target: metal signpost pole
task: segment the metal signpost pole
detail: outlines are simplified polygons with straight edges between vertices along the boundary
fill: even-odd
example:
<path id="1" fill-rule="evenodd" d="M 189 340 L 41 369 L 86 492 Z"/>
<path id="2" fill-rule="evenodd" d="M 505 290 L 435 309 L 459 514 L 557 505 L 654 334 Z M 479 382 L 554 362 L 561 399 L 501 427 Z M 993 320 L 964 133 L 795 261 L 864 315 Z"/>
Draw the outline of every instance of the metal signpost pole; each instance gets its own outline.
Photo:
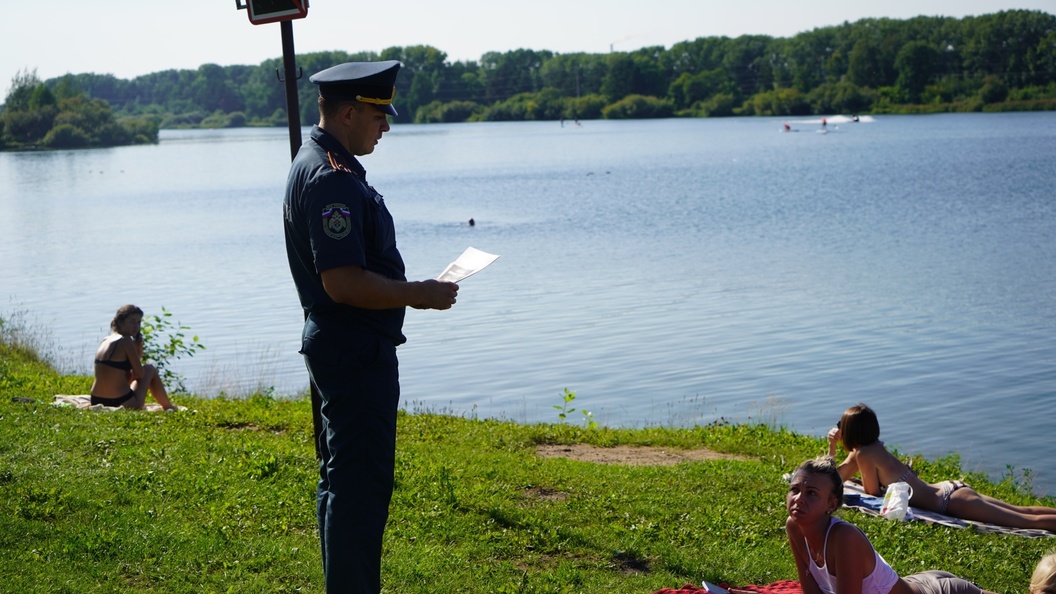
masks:
<path id="1" fill-rule="evenodd" d="M 302 143 L 301 136 L 300 113 L 297 81 L 301 76 L 296 71 L 292 23 L 292 19 L 303 18 L 307 15 L 308 0 L 235 0 L 237 10 L 246 9 L 251 23 L 255 25 L 280 21 L 283 56 L 283 73 L 280 80 L 284 82 L 290 144 L 291 160 L 295 158 Z M 321 408 L 321 398 L 315 385 L 309 380 L 310 385 L 313 425 L 313 440 L 317 458 L 320 458 L 320 438 L 322 427 Z"/>
<path id="2" fill-rule="evenodd" d="M 293 37 L 292 20 L 280 22 L 282 41 L 285 91 L 291 152 L 291 160 L 295 157 L 301 144 L 301 131 L 298 90 L 297 85 L 298 74 L 295 74 L 295 57 Z"/>

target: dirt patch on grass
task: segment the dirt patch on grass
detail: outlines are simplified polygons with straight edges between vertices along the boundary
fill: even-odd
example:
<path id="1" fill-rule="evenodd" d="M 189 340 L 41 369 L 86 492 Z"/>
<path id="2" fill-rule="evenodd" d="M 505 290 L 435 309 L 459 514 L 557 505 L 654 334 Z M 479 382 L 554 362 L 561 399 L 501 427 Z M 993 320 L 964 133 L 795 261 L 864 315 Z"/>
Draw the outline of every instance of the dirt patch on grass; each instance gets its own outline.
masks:
<path id="1" fill-rule="evenodd" d="M 566 492 L 552 489 L 544 487 L 531 487 L 525 490 L 526 495 L 538 500 L 547 501 L 566 501 L 570 495 Z"/>
<path id="2" fill-rule="evenodd" d="M 602 464 L 612 464 L 636 466 L 643 465 L 666 466 L 683 462 L 722 459 L 748 460 L 744 456 L 722 453 L 705 448 L 686 450 L 645 446 L 619 446 L 604 448 L 586 444 L 575 444 L 573 445 L 540 445 L 536 447 L 535 454 L 544 458 L 565 458 Z"/>

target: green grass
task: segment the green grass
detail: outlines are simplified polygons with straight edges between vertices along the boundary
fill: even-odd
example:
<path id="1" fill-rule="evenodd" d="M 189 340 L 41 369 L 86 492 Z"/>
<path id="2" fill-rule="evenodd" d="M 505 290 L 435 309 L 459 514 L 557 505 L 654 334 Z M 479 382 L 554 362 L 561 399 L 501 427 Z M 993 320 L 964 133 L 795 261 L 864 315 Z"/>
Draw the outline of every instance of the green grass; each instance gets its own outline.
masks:
<path id="1" fill-rule="evenodd" d="M 785 538 L 782 474 L 825 449 L 824 441 L 762 426 L 724 424 L 686 429 L 651 428 L 624 430 L 557 424 L 527 425 L 433 414 L 400 415 L 395 491 L 385 545 L 383 576 L 386 593 L 647 593 L 705 579 L 737 585 L 760 584 L 797 577 Z M 274 399 L 259 395 L 239 400 L 180 398 L 190 410 L 174 414 L 133 412 L 101 413 L 50 406 L 52 393 L 87 393 L 91 378 L 59 375 L 28 346 L 0 339 L 0 592 L 107 592 L 322 592 L 314 513 L 315 466 L 309 401 Z M 1056 542 L 888 521 L 845 511 L 842 515 L 863 528 L 884 557 L 902 574 L 930 568 L 946 569 L 998 592 L 1025 591 L 1033 566 Z M 535 445 L 556 443 L 629 444 L 682 448 L 706 447 L 749 457 L 656 467 L 605 465 L 535 456 Z M 973 473 L 966 478 L 984 492 L 1017 502 L 1036 501 L 1012 471 L 996 485 Z M 922 478 L 936 480 L 962 476 L 957 458 L 915 461 Z M 36 403 L 12 402 L 15 397 L 35 397 Z"/>

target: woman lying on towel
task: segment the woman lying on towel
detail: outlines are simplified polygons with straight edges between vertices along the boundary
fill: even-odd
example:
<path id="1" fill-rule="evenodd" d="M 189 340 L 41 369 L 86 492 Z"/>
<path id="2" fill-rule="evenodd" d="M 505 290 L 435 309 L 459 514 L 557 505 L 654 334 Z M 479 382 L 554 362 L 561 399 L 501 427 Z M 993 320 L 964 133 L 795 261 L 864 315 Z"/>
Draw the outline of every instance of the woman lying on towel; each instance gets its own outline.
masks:
<path id="1" fill-rule="evenodd" d="M 804 594 L 992 594 L 965 580 L 943 571 L 928 571 L 900 577 L 874 549 L 865 534 L 855 526 L 832 516 L 842 503 L 843 482 L 834 459 L 826 456 L 804 462 L 793 473 L 786 499 L 787 512 L 786 531 L 796 564 L 799 581 Z"/>
<path id="2" fill-rule="evenodd" d="M 143 351 L 143 339 L 140 329 L 144 311 L 133 305 L 123 305 L 117 312 L 110 325 L 111 333 L 102 342 L 95 355 L 94 368 L 94 381 L 90 392 L 92 405 L 101 404 L 107 406 L 144 409 L 148 389 L 156 402 L 167 411 L 177 410 L 168 398 L 164 385 L 155 367 L 141 362 Z"/>
<path id="3" fill-rule="evenodd" d="M 879 426 L 875 412 L 863 403 L 848 408 L 838 423 L 828 434 L 830 456 L 835 457 L 838 442 L 849 454 L 838 470 L 845 481 L 860 473 L 864 491 L 875 496 L 883 496 L 887 485 L 897 482 L 907 482 L 912 488 L 911 506 L 957 518 L 1009 527 L 1056 531 L 1056 509 L 1042 506 L 1018 506 L 981 494 L 959 481 L 945 481 L 935 484 L 928 484 L 919 479 L 908 466 L 885 449 L 883 442 L 879 440 Z"/>

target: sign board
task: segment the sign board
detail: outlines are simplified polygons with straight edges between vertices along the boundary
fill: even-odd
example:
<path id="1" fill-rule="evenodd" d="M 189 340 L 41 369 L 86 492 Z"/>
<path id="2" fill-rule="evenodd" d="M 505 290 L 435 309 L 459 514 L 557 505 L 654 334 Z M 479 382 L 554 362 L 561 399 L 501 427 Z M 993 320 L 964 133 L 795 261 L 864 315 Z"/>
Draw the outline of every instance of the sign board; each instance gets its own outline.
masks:
<path id="1" fill-rule="evenodd" d="M 245 0 L 250 22 L 255 25 L 304 18 L 307 14 L 308 0 Z"/>

